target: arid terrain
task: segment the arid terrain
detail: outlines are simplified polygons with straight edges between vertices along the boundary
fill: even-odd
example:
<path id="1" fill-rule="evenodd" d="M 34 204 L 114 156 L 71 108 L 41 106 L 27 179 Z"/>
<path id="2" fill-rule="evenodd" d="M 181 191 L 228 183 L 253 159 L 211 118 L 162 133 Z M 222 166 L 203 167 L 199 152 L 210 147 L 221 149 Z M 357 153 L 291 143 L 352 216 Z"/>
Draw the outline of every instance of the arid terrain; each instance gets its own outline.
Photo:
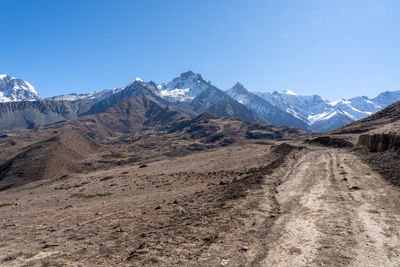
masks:
<path id="1" fill-rule="evenodd" d="M 0 0 L 1 15 L 0 70 L 0 267 L 317 267 L 400 267 L 400 0 L 285 0 L 234 1 L 34 0 Z"/>
<path id="2" fill-rule="evenodd" d="M 313 136 L 295 128 L 279 127 L 248 123 L 207 114 L 189 118 L 170 111 L 172 123 L 156 128 L 149 122 L 161 117 L 144 117 L 139 121 L 113 121 L 116 107 L 107 114 L 44 127 L 31 131 L 8 131 L 0 144 L 2 149 L 0 175 L 0 266 L 400 266 L 400 195 L 398 173 L 393 167 L 398 163 L 398 141 L 393 121 L 384 120 L 386 111 L 374 118 L 368 129 L 353 124 L 333 132 Z M 390 138 L 369 138 L 375 134 L 390 134 Z M 139 130 L 127 133 L 132 127 Z M 108 131 L 114 128 L 121 131 Z M 159 119 L 156 124 L 163 125 Z"/>

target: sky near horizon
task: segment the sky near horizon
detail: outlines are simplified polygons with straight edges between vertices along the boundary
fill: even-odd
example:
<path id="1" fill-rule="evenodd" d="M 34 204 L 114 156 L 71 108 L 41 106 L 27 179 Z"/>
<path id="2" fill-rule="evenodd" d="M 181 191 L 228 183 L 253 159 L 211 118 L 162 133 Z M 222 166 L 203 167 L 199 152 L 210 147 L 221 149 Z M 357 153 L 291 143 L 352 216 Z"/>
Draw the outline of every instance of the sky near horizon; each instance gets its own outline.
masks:
<path id="1" fill-rule="evenodd" d="M 238 80 L 251 91 L 291 90 L 299 94 L 318 94 L 330 100 L 364 95 L 374 97 L 383 91 L 400 90 L 400 1 L 370 0 L 306 0 L 269 1 L 265 0 L 242 1 L 236 0 L 204 0 L 198 1 L 176 0 L 145 0 L 141 1 L 117 0 L 0 0 L 1 15 L 0 20 L 0 74 L 7 74 L 21 78 L 33 84 L 43 98 L 73 92 L 81 93 L 123 86 L 138 77 L 146 81 L 153 80 L 157 82 L 168 81 L 189 69 L 200 74 L 222 90 L 230 89 Z"/>

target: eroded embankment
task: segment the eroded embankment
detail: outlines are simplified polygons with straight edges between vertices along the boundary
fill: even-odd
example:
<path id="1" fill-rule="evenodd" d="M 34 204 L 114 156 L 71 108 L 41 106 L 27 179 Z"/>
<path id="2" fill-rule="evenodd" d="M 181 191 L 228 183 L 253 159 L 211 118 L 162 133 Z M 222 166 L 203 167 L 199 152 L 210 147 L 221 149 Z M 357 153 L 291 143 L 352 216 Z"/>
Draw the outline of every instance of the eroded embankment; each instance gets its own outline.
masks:
<path id="1" fill-rule="evenodd" d="M 384 134 L 368 134 L 360 135 L 356 150 L 359 156 L 375 171 L 381 174 L 383 177 L 385 179 L 394 185 L 400 186 L 400 171 L 398 168 L 400 161 L 400 136 L 395 134 Z"/>
<path id="2" fill-rule="evenodd" d="M 397 151 L 400 147 L 400 136 L 395 134 L 375 134 L 371 135 L 367 134 L 364 134 L 359 137 L 358 145 L 365 147 L 371 152 L 383 152 L 389 150 L 393 150 Z"/>

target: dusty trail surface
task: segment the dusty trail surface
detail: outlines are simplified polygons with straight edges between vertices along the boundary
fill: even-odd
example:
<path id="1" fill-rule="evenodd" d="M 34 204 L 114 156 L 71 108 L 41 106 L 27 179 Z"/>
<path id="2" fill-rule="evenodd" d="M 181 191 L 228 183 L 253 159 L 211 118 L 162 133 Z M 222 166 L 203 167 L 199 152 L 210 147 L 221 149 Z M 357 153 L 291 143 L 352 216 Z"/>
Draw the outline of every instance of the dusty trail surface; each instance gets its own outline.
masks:
<path id="1" fill-rule="evenodd" d="M 297 159 L 292 159 L 283 167 L 277 170 L 274 175 L 280 175 L 282 183 L 277 189 L 276 199 L 280 207 L 280 214 L 270 232 L 271 234 L 265 257 L 254 264 L 264 266 L 400 266 L 400 204 L 399 191 L 388 184 L 355 156 L 340 150 L 324 148 L 303 151 L 301 156 L 297 155 Z"/>

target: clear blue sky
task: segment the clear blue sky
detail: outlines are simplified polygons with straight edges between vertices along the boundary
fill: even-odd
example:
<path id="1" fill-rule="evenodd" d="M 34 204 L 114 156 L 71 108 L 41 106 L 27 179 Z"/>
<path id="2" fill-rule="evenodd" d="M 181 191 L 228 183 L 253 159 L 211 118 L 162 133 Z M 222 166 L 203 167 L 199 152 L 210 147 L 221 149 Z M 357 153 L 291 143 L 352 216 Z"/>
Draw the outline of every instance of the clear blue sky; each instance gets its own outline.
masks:
<path id="1" fill-rule="evenodd" d="M 327 0 L 269 1 L 203 0 L 199 1 L 149 0 L 136 1 L 88 0 L 0 0 L 0 72 L 19 77 L 32 83 L 43 97 L 72 92 L 85 92 L 121 86 L 140 76 L 143 80 L 167 81 L 187 70 L 201 73 L 203 77 L 222 89 L 228 89 L 238 80 L 252 91 L 268 91 L 289 89 L 302 94 L 318 94 L 331 100 L 361 95 L 374 96 L 383 91 L 400 89 L 400 1 L 368 0 Z"/>

